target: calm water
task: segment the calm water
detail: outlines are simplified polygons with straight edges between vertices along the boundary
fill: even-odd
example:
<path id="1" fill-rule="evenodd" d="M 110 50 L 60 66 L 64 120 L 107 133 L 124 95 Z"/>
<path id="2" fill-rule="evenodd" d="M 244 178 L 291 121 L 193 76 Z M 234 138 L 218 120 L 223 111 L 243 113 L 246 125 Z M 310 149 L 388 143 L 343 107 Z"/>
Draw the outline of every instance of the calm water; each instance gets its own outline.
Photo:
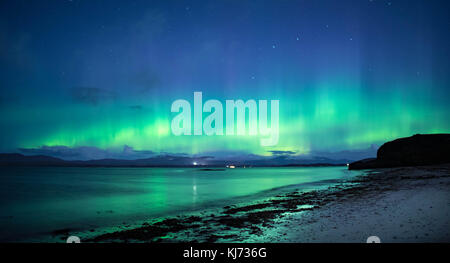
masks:
<path id="1" fill-rule="evenodd" d="M 288 186 L 309 189 L 334 183 L 338 180 L 356 175 L 356 173 L 347 171 L 345 167 L 295 168 L 265 168 L 229 169 L 222 171 L 204 171 L 193 168 L 59 168 L 52 167 L 22 168 L 3 168 L 0 177 L 0 241 L 18 241 L 47 234 L 57 229 L 69 228 L 83 230 L 132 222 L 171 215 L 185 211 L 201 210 L 207 207 L 218 207 L 247 199 L 251 200 L 284 189 Z"/>

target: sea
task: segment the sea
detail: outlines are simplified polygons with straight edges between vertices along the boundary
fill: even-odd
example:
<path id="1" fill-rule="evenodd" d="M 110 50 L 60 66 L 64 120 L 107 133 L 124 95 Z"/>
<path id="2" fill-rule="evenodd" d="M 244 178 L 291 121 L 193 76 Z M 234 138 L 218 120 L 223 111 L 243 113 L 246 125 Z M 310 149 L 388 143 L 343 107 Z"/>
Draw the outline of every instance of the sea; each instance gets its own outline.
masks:
<path id="1" fill-rule="evenodd" d="M 328 187 L 361 174 L 357 171 L 350 171 L 344 166 L 332 167 L 285 167 L 218 169 L 192 168 L 103 168 L 81 167 L 2 167 L 0 175 L 0 242 L 53 242 L 56 234 L 63 232 L 93 232 L 102 229 L 116 229 L 120 226 L 131 226 L 138 223 L 183 214 L 219 209 L 225 206 L 253 202 L 271 197 L 284 192 L 294 191 L 309 191 Z"/>

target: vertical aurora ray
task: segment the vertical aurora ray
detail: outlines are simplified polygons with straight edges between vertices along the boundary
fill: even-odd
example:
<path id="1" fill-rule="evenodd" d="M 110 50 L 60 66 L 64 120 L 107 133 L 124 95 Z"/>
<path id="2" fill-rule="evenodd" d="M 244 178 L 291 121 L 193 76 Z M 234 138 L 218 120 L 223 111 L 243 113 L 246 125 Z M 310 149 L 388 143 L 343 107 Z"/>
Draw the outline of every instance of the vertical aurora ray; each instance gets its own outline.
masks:
<path id="1" fill-rule="evenodd" d="M 94 3 L 73 6 L 59 3 L 52 7 L 33 3 L 31 8 L 18 3 L 8 3 L 11 15 L 0 9 L 0 45 L 5 52 L 0 53 L 0 64 L 3 71 L 0 80 L 0 104 L 1 152 L 16 151 L 20 148 L 35 148 L 43 146 L 92 147 L 121 151 L 126 144 L 136 150 L 160 152 L 196 154 L 236 151 L 267 156 L 271 150 L 290 151 L 303 155 L 315 150 L 330 151 L 361 149 L 399 137 L 420 133 L 437 133 L 450 132 L 449 79 L 449 38 L 447 33 L 445 8 L 434 2 L 422 1 L 411 3 L 398 1 L 389 6 L 379 2 L 324 1 L 319 4 L 312 2 L 286 2 L 270 1 L 262 7 L 257 1 L 242 4 L 216 1 L 199 4 L 155 2 L 151 4 L 138 1 L 134 7 L 119 1 L 100 6 Z M 217 99 L 225 105 L 225 99 L 278 99 L 280 103 L 280 142 L 274 147 L 261 147 L 258 136 L 173 136 L 169 125 L 174 114 L 170 112 L 171 103 L 178 98 L 193 102 L 193 91 L 203 91 L 204 100 Z M 26 14 L 23 22 L 12 16 L 15 11 Z M 42 17 L 50 9 L 59 11 Z"/>

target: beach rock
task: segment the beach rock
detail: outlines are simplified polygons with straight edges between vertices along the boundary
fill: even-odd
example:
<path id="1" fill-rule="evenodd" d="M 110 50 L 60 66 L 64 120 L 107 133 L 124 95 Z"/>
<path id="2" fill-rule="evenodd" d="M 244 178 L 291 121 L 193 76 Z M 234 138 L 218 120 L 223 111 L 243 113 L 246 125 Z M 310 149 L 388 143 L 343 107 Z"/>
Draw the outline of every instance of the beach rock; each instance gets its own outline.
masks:
<path id="1" fill-rule="evenodd" d="M 349 164 L 349 170 L 384 168 L 407 166 L 433 165 L 437 164 L 450 163 L 450 134 L 426 134 L 424 135 L 418 134 L 413 136 L 394 140 L 384 144 L 378 149 L 376 158 L 365 159 Z"/>

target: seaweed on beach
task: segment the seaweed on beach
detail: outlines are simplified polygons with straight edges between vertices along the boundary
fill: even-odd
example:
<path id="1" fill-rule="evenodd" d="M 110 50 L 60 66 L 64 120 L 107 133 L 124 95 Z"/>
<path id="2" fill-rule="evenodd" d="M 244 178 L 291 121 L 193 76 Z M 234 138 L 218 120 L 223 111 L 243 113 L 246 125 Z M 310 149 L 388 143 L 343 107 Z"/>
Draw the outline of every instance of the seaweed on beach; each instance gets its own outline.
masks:
<path id="1" fill-rule="evenodd" d="M 133 240 L 142 241 L 146 241 L 151 242 L 156 238 L 160 238 L 165 236 L 170 233 L 175 233 L 184 230 L 195 228 L 201 226 L 193 223 L 201 221 L 200 217 L 191 216 L 184 219 L 170 218 L 151 224 L 145 223 L 140 227 L 132 229 L 113 232 L 100 235 L 86 241 L 88 242 L 111 241 L 111 240 L 126 241 Z"/>
<path id="2" fill-rule="evenodd" d="M 236 207 L 230 208 L 232 207 L 227 207 L 227 211 L 226 209 L 223 213 L 226 214 L 235 214 L 239 212 L 244 212 L 253 210 L 257 209 L 261 209 L 269 207 L 273 204 L 270 203 L 262 203 L 258 204 L 250 205 L 240 207 Z"/>

